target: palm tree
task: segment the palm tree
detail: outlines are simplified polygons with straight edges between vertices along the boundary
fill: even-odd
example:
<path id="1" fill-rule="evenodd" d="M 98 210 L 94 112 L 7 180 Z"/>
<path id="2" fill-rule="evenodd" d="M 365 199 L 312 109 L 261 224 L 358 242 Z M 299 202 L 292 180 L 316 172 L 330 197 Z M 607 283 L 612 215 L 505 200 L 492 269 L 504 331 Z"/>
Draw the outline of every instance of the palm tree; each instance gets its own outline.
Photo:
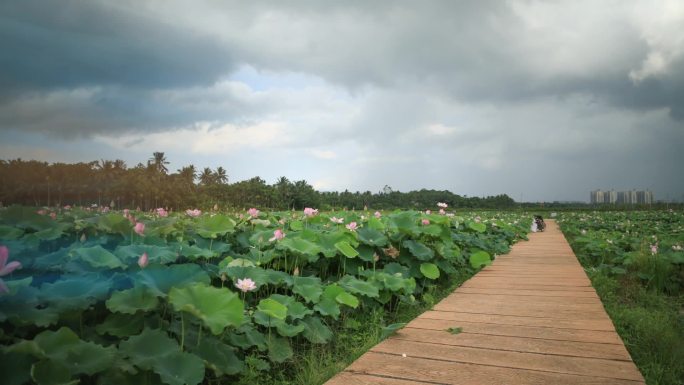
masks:
<path id="1" fill-rule="evenodd" d="M 155 170 L 161 174 L 165 174 L 168 172 L 168 168 L 165 166 L 169 163 L 165 157 L 163 152 L 154 152 L 153 157 L 148 160 L 148 164 L 151 164 Z"/>
<path id="2" fill-rule="evenodd" d="M 219 184 L 227 184 L 228 180 L 228 176 L 225 169 L 223 167 L 219 166 L 216 170 L 215 175 L 215 181 Z"/>
<path id="3" fill-rule="evenodd" d="M 205 186 L 210 185 L 214 183 L 214 175 L 212 171 L 209 167 L 205 167 L 199 176 L 200 184 L 205 185 Z"/>

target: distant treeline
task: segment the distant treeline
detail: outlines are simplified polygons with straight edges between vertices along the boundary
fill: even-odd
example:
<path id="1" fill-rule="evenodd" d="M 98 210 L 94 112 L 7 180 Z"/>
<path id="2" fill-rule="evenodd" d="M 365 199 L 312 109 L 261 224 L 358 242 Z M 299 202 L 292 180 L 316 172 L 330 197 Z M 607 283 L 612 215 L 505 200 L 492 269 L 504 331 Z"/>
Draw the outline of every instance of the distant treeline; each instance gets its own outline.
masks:
<path id="1" fill-rule="evenodd" d="M 279 178 L 275 184 L 270 185 L 258 177 L 230 184 L 226 169 L 219 167 L 214 170 L 206 168 L 200 171 L 193 165 L 186 166 L 174 173 L 169 173 L 164 153 L 155 152 L 145 165 L 141 163 L 130 169 L 123 160 L 104 160 L 74 164 L 41 162 L 32 160 L 0 160 L 0 201 L 3 205 L 18 204 L 37 206 L 89 205 L 113 205 L 118 208 L 140 208 L 146 210 L 158 207 L 181 209 L 213 206 L 241 208 L 255 207 L 279 210 L 313 207 L 324 209 L 361 209 L 365 206 L 372 209 L 414 208 L 419 209 L 434 208 L 437 201 L 448 203 L 451 207 L 466 208 L 507 208 L 515 206 L 515 201 L 505 194 L 483 198 L 477 197 L 463 197 L 448 191 L 425 190 L 406 192 L 399 192 L 386 185 L 381 192 L 318 192 L 305 180 L 291 181 L 284 177 Z"/>

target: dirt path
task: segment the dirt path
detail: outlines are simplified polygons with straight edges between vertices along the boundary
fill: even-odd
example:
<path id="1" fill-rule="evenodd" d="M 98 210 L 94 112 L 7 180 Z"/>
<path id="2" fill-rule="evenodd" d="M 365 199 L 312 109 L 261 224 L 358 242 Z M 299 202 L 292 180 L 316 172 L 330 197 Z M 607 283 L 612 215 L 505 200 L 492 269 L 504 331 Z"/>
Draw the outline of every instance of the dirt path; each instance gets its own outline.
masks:
<path id="1" fill-rule="evenodd" d="M 509 254 L 502 256 L 429 311 L 424 313 L 390 338 L 377 345 L 325 384 L 332 385 L 388 384 L 396 385 L 415 384 L 544 384 L 643 384 L 644 380 L 623 345 L 590 282 L 566 240 L 554 221 L 548 221 L 546 232 L 530 234 L 530 241 L 517 243 Z M 448 328 L 461 328 L 462 332 L 455 335 L 448 332 Z"/>

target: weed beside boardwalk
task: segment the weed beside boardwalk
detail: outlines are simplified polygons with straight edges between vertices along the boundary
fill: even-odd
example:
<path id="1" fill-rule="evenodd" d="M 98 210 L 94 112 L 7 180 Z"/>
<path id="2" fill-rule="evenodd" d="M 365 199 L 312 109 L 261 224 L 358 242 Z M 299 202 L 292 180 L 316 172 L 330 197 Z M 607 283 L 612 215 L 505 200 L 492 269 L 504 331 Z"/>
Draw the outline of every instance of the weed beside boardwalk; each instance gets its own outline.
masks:
<path id="1" fill-rule="evenodd" d="M 639 212 L 563 214 L 559 220 L 562 229 L 583 265 L 625 345 L 649 385 L 680 385 L 684 383 L 684 278 L 683 270 L 684 252 L 681 248 L 684 243 L 684 216 L 681 212 L 661 211 L 657 212 Z"/>

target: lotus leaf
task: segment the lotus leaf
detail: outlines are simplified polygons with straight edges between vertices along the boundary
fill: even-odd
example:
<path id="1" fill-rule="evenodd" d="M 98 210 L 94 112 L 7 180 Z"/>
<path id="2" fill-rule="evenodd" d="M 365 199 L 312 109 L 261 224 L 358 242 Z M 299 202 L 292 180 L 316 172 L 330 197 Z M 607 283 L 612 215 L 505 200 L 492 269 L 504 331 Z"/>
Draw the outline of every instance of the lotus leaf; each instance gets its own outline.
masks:
<path id="1" fill-rule="evenodd" d="M 227 326 L 239 326 L 243 319 L 244 305 L 237 295 L 225 288 L 217 288 L 201 283 L 197 283 L 181 288 L 173 287 L 169 293 L 169 301 L 177 311 L 184 311 L 194 315 L 203 321 L 209 328 L 213 334 L 220 334 Z"/>

